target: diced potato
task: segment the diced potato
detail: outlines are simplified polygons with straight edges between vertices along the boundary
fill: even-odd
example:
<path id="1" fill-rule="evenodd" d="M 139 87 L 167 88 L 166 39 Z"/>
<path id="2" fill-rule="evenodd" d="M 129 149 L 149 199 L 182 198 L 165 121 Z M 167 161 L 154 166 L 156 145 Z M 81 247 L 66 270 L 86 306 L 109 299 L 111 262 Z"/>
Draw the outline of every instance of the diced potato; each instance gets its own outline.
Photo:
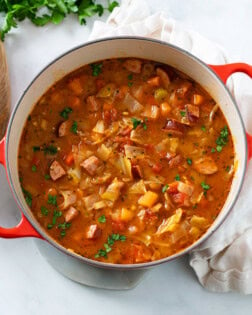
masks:
<path id="1" fill-rule="evenodd" d="M 171 106 L 167 103 L 169 102 L 165 102 L 161 103 L 160 107 L 161 111 L 161 115 L 164 117 L 167 117 L 168 115 L 171 111 Z"/>
<path id="2" fill-rule="evenodd" d="M 198 94 L 194 94 L 193 97 L 193 103 L 196 105 L 200 105 L 203 101 L 204 99 L 202 95 Z"/>
<path id="3" fill-rule="evenodd" d="M 170 138 L 170 150 L 172 153 L 176 153 L 179 143 L 179 139 L 177 138 Z"/>
<path id="4" fill-rule="evenodd" d="M 100 144 L 102 145 L 98 147 L 97 151 L 97 155 L 101 160 L 106 161 L 108 160 L 110 155 L 112 151 L 112 149 L 107 147 L 103 144 Z"/>
<path id="5" fill-rule="evenodd" d="M 145 194 L 146 192 L 147 191 L 143 180 L 139 180 L 139 181 L 133 184 L 129 189 L 129 193 L 132 194 Z"/>
<path id="6" fill-rule="evenodd" d="M 195 215 L 193 215 L 190 221 L 191 225 L 200 229 L 205 229 L 209 224 L 208 220 L 206 218 Z"/>
<path id="7" fill-rule="evenodd" d="M 200 230 L 196 227 L 191 227 L 191 229 L 189 231 L 190 235 L 194 237 L 194 238 L 198 238 L 200 235 Z"/>
<path id="8" fill-rule="evenodd" d="M 160 111 L 159 107 L 155 105 L 146 105 L 143 114 L 142 112 L 142 116 L 147 117 L 147 118 L 155 120 L 158 119 Z"/>
<path id="9" fill-rule="evenodd" d="M 155 213 L 156 212 L 157 212 L 161 209 L 163 205 L 160 203 L 156 204 L 153 208 L 152 206 L 151 211 Z"/>
<path id="10" fill-rule="evenodd" d="M 115 90 L 115 84 L 111 83 L 108 84 L 104 86 L 104 87 L 100 89 L 97 95 L 97 97 L 104 98 L 110 97 L 114 94 Z"/>
<path id="11" fill-rule="evenodd" d="M 122 221 L 126 221 L 126 222 L 131 220 L 134 216 L 134 212 L 131 211 L 125 208 L 122 208 L 121 210 L 121 214 L 120 218 Z"/>
<path id="12" fill-rule="evenodd" d="M 162 234 L 166 232 L 174 232 L 177 227 L 178 224 L 181 220 L 183 212 L 181 208 L 180 208 L 176 210 L 175 214 L 166 219 L 165 218 L 159 227 L 156 233 L 158 235 Z"/>
<path id="13" fill-rule="evenodd" d="M 150 191 L 147 191 L 144 195 L 139 198 L 138 203 L 140 205 L 147 207 L 151 207 L 157 202 L 158 198 L 158 194 L 154 192 Z"/>

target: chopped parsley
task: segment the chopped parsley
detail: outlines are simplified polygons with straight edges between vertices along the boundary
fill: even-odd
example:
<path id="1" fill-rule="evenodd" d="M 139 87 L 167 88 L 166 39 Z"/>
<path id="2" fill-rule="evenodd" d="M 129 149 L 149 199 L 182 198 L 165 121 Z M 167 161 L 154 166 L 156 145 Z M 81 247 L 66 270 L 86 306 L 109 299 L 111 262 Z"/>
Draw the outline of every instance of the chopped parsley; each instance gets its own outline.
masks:
<path id="1" fill-rule="evenodd" d="M 56 196 L 48 194 L 48 199 L 47 203 L 52 205 L 57 206 L 57 196 L 55 195 Z"/>
<path id="2" fill-rule="evenodd" d="M 96 77 L 97 76 L 102 72 L 102 65 L 103 67 L 102 63 L 99 63 L 95 64 L 91 64 L 92 71 L 92 75 Z"/>
<path id="3" fill-rule="evenodd" d="M 207 184 L 205 182 L 201 182 L 201 187 L 202 187 L 204 191 L 204 195 L 206 196 L 207 192 L 211 187 Z"/>
<path id="4" fill-rule="evenodd" d="M 197 206 L 199 205 L 195 204 L 194 204 L 192 208 L 195 209 L 197 209 Z"/>
<path id="5" fill-rule="evenodd" d="M 27 204 L 28 204 L 29 207 L 31 207 L 32 203 L 32 196 L 30 192 L 26 190 L 22 187 L 22 189 L 24 196 L 25 199 Z"/>
<path id="6" fill-rule="evenodd" d="M 75 134 L 77 134 L 77 131 L 78 125 L 76 121 L 74 121 L 71 127 L 71 132 Z"/>
<path id="7" fill-rule="evenodd" d="M 103 223 L 107 222 L 106 221 L 106 219 L 105 215 L 101 215 L 98 219 L 98 222 Z"/>
<path id="8" fill-rule="evenodd" d="M 212 148 L 211 151 L 212 153 L 216 152 L 215 148 Z"/>
<path id="9" fill-rule="evenodd" d="M 129 87 L 132 87 L 133 83 L 134 82 L 129 81 L 128 84 Z"/>
<path id="10" fill-rule="evenodd" d="M 54 210 L 53 213 L 52 223 L 47 225 L 47 229 L 50 229 L 54 227 L 56 223 L 58 218 L 62 216 L 62 212 L 57 210 Z"/>
<path id="11" fill-rule="evenodd" d="M 185 111 L 180 111 L 180 115 L 183 117 L 185 117 L 186 113 Z"/>
<path id="12" fill-rule="evenodd" d="M 72 113 L 73 109 L 72 111 L 72 108 L 68 107 L 66 107 L 60 112 L 60 116 L 66 120 L 69 118 L 69 114 Z"/>
<path id="13" fill-rule="evenodd" d="M 145 121 L 140 120 L 136 118 L 131 118 L 131 120 L 133 124 L 133 129 L 136 129 L 139 125 L 143 125 L 142 126 L 144 130 L 147 130 L 147 125 L 146 123 L 147 119 L 145 119 Z"/>
<path id="14" fill-rule="evenodd" d="M 63 237 L 66 235 L 66 230 L 70 228 L 71 227 L 71 223 L 69 222 L 66 222 L 58 224 L 57 228 L 58 227 L 61 231 L 60 232 L 60 236 Z"/>
<path id="15" fill-rule="evenodd" d="M 203 124 L 201 127 L 201 130 L 204 132 L 206 132 L 206 128 Z"/>
<path id="16" fill-rule="evenodd" d="M 133 78 L 133 74 L 129 74 L 128 76 L 128 80 L 132 80 Z"/>
<path id="17" fill-rule="evenodd" d="M 37 170 L 37 166 L 36 165 L 32 165 L 31 170 L 33 171 L 31 172 L 36 172 Z"/>
<path id="18" fill-rule="evenodd" d="M 49 174 L 45 174 L 44 177 L 47 181 L 48 180 L 52 178 L 51 177 Z"/>
<path id="19" fill-rule="evenodd" d="M 40 151 L 40 147 L 38 146 L 33 146 L 33 152 L 35 152 Z"/>
<path id="20" fill-rule="evenodd" d="M 47 216 L 49 212 L 49 211 L 45 206 L 41 206 L 41 211 L 42 215 Z"/>
<path id="21" fill-rule="evenodd" d="M 108 253 L 112 250 L 112 247 L 116 241 L 119 241 L 124 242 L 126 240 L 126 236 L 124 235 L 116 234 L 112 233 L 114 234 L 109 235 L 107 241 L 107 243 L 104 243 L 104 248 L 106 249 L 102 249 L 98 250 L 97 254 L 94 256 L 95 258 L 104 257 L 106 258 Z"/>
<path id="22" fill-rule="evenodd" d="M 179 174 L 176 174 L 175 179 L 176 181 L 180 181 L 180 177 Z"/>
<path id="23" fill-rule="evenodd" d="M 226 172 L 229 172 L 230 170 L 230 166 L 227 166 L 225 169 Z"/>
<path id="24" fill-rule="evenodd" d="M 228 138 L 229 134 L 228 128 L 229 127 L 225 126 L 221 129 L 220 134 L 221 135 L 217 138 L 216 143 L 217 144 L 216 149 L 217 152 L 221 152 L 223 148 L 228 142 Z"/>
<path id="25" fill-rule="evenodd" d="M 51 155 L 55 155 L 58 151 L 57 147 L 54 146 L 54 145 L 50 145 L 48 146 L 44 146 L 46 147 L 42 148 L 42 152 L 43 150 L 45 155 L 47 154 Z"/>
<path id="26" fill-rule="evenodd" d="M 165 193 L 169 187 L 169 185 L 167 183 L 164 187 L 163 185 L 162 192 L 163 193 Z"/>
<path id="27" fill-rule="evenodd" d="M 185 160 L 187 160 L 187 164 L 191 166 L 192 164 L 192 159 L 188 158 Z"/>

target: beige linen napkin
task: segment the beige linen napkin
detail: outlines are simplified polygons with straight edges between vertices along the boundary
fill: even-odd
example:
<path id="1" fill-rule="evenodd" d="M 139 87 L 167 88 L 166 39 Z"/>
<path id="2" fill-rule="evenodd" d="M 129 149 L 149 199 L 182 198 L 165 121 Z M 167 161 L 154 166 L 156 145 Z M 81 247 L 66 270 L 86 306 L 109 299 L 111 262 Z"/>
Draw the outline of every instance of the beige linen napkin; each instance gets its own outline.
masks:
<path id="1" fill-rule="evenodd" d="M 212 291 L 224 292 L 237 290 L 246 294 L 252 293 L 252 207 L 250 202 L 252 194 L 252 164 L 250 163 L 247 172 L 244 185 L 238 201 L 233 209 L 231 213 L 221 227 L 205 242 L 190 254 L 190 265 L 194 270 L 201 284 L 208 289 Z M 108 19 L 106 23 L 96 21 L 89 39 L 95 39 L 104 37 L 124 35 L 134 35 L 159 39 L 163 40 L 178 46 L 190 52 L 209 64 L 222 64 L 228 61 L 222 49 L 213 43 L 194 32 L 185 28 L 182 24 L 166 16 L 163 12 L 151 15 L 148 6 L 144 0 L 123 0 L 120 7 L 115 9 Z M 240 95 L 239 90 L 240 86 L 239 79 L 235 77 L 233 81 L 234 85 L 234 92 L 247 126 L 250 122 L 248 117 L 252 117 L 252 95 L 246 94 Z"/>

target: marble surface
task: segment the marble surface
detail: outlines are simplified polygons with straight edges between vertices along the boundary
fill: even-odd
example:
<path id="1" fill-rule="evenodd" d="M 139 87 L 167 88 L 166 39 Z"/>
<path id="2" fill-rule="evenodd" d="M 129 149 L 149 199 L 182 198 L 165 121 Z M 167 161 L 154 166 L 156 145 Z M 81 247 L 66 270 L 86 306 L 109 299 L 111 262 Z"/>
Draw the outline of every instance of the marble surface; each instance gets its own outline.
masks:
<path id="1" fill-rule="evenodd" d="M 236 293 L 220 294 L 210 293 L 201 287 L 187 262 L 187 257 L 156 267 L 147 274 L 145 278 L 135 289 L 128 291 L 109 291 L 85 287 L 69 280 L 58 273 L 42 258 L 32 239 L 0 239 L 0 314 L 5 315 L 76 314 L 120 314 L 161 314 L 207 314 L 251 314 L 252 302 L 251 297 Z M 163 10 L 175 18 L 181 21 L 188 27 L 215 41 L 224 47 L 232 60 L 241 61 L 252 63 L 252 42 L 251 38 L 252 20 L 252 0 L 239 0 L 239 6 L 237 0 L 211 0 L 207 1 L 191 0 L 157 0 L 153 1 L 147 0 L 153 12 Z M 32 78 L 51 60 L 61 53 L 85 41 L 90 33 L 93 21 L 90 21 L 86 27 L 79 26 L 75 19 L 70 17 L 59 28 L 51 25 L 41 29 L 31 26 L 29 22 L 25 22 L 7 38 L 5 44 L 8 56 L 12 89 L 12 106 L 14 106 L 25 88 Z M 13 226 L 19 221 L 19 214 L 8 187 L 3 168 L 0 168 L 0 222 L 2 226 Z M 244 77 L 244 83 L 249 79 Z"/>

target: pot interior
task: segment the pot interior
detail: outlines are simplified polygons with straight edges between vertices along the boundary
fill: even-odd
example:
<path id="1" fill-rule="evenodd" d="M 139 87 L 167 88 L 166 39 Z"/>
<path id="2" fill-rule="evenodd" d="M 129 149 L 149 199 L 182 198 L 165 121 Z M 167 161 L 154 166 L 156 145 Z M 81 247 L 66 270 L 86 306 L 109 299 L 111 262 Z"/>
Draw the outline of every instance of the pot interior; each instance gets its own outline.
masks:
<path id="1" fill-rule="evenodd" d="M 221 81 L 207 66 L 191 55 L 177 48 L 158 41 L 136 38 L 113 38 L 89 43 L 77 48 L 62 56 L 50 64 L 32 81 L 30 85 L 24 93 L 13 113 L 9 125 L 7 135 L 7 148 L 6 153 L 8 172 L 11 185 L 19 205 L 33 225 L 45 238 L 51 239 L 39 225 L 28 208 L 24 199 L 18 178 L 18 147 L 23 127 L 30 112 L 37 101 L 47 90 L 50 86 L 67 74 L 86 64 L 92 63 L 104 59 L 120 57 L 136 57 L 158 61 L 169 65 L 183 72 L 204 87 L 207 92 L 213 97 L 220 106 L 226 118 L 232 134 L 235 148 L 235 159 L 236 171 L 229 195 L 222 210 L 214 223 L 200 240 L 195 243 L 182 252 L 166 258 L 161 261 L 140 264 L 139 267 L 149 266 L 173 259 L 190 250 L 212 233 L 224 219 L 232 207 L 241 187 L 246 166 L 246 138 L 243 124 L 238 110 L 230 94 Z M 91 262 L 96 265 L 102 265 L 102 263 L 96 262 Z M 111 265 L 115 268 L 119 266 L 122 268 L 122 265 Z M 55 245 L 64 250 L 60 245 Z"/>

